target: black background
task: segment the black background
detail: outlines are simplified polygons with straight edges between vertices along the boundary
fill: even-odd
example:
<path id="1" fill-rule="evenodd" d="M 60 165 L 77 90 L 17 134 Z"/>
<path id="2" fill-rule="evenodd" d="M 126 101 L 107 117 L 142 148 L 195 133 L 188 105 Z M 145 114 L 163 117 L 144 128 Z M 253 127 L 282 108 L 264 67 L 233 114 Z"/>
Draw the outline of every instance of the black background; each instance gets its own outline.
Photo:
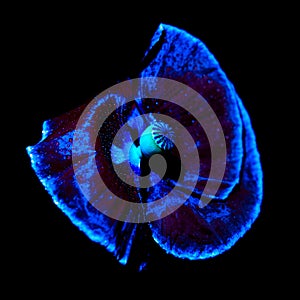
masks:
<path id="1" fill-rule="evenodd" d="M 210 260 L 194 262 L 183 261 L 159 254 L 152 268 L 152 272 L 192 272 L 198 275 L 211 275 L 222 278 L 234 274 L 239 276 L 278 274 L 286 262 L 281 258 L 283 253 L 278 237 L 282 230 L 277 214 L 281 208 L 275 185 L 277 159 L 274 151 L 278 129 L 275 125 L 274 90 L 279 85 L 273 73 L 282 63 L 279 58 L 278 39 L 284 42 L 284 36 L 277 18 L 279 11 L 248 6 L 225 9 L 213 5 L 196 10 L 192 7 L 182 11 L 164 13 L 157 9 L 144 8 L 137 12 L 122 10 L 118 14 L 113 8 L 83 9 L 79 6 L 75 8 L 27 7 L 16 9 L 4 26 L 8 39 L 8 55 L 4 58 L 10 67 L 9 77 L 12 83 L 10 103 L 14 112 L 16 137 L 13 142 L 13 173 L 11 177 L 13 199 L 10 211 L 9 234 L 9 252 L 13 253 L 10 269 L 17 273 L 26 274 L 30 272 L 42 277 L 51 274 L 62 274 L 71 279 L 97 270 L 99 276 L 111 273 L 124 273 L 132 271 L 123 267 L 102 247 L 92 242 L 70 222 L 55 205 L 36 177 L 25 149 L 28 145 L 34 145 L 40 140 L 43 121 L 57 116 L 90 100 L 110 85 L 136 75 L 141 58 L 160 22 L 179 27 L 201 39 L 215 56 L 242 99 L 250 115 L 256 135 L 264 173 L 264 196 L 261 213 L 249 232 L 228 251 Z"/>

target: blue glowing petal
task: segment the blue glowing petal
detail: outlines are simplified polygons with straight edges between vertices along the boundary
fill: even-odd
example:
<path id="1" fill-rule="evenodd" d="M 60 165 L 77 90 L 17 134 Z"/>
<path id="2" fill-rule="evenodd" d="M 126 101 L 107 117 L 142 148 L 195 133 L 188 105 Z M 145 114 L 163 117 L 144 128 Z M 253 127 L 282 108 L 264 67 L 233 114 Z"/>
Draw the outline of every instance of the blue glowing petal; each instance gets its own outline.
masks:
<path id="1" fill-rule="evenodd" d="M 193 260 L 204 259 L 218 255 L 229 249 L 250 229 L 252 224 L 259 215 L 263 192 L 262 182 L 263 178 L 259 154 L 257 150 L 254 132 L 252 129 L 249 117 L 241 101 L 239 99 L 239 106 L 241 113 L 245 135 L 244 142 L 245 152 L 243 168 L 241 172 L 241 177 L 240 184 L 231 193 L 228 197 L 225 202 L 216 201 L 212 200 L 208 205 L 201 209 L 199 208 L 197 199 L 190 198 L 188 202 L 171 215 L 161 220 L 150 223 L 154 239 L 165 251 L 178 257 Z"/>
<path id="2" fill-rule="evenodd" d="M 68 216 L 72 223 L 88 236 L 90 240 L 100 244 L 115 256 L 121 264 L 126 264 L 129 256 L 137 225 L 133 223 L 125 223 L 114 220 L 101 213 L 92 205 L 88 201 L 81 191 L 77 183 L 72 165 L 71 152 L 72 139 L 77 121 L 82 111 L 83 107 L 81 107 L 58 117 L 43 123 L 43 135 L 41 141 L 35 145 L 26 147 L 27 152 L 31 159 L 31 164 L 37 176 L 59 209 Z M 84 168 L 78 172 L 83 174 L 89 184 L 93 184 L 92 175 L 89 166 L 92 162 L 93 155 L 83 155 L 82 159 L 85 161 Z M 99 191 L 95 186 L 95 193 L 97 193 L 98 200 L 105 199 L 109 199 L 109 194 L 106 189 Z M 122 242 L 126 238 L 126 243 Z M 90 195 L 91 199 L 94 196 Z"/>
<path id="3" fill-rule="evenodd" d="M 156 56 L 142 73 L 142 77 L 153 76 L 175 79 L 188 85 L 200 93 L 208 102 L 214 110 L 218 117 L 222 126 L 226 140 L 227 152 L 227 164 L 224 178 L 218 194 L 208 205 L 201 209 L 197 205 L 207 178 L 199 177 L 197 186 L 187 202 L 172 214 L 150 224 L 154 240 L 167 252 L 181 258 L 186 258 L 191 260 L 202 259 L 215 256 L 227 250 L 235 244 L 239 238 L 243 236 L 258 216 L 262 199 L 262 173 L 254 133 L 252 129 L 249 117 L 231 82 L 230 82 L 214 57 L 203 43 L 183 30 L 161 23 L 153 38 L 150 50 L 159 40 L 161 47 Z M 169 189 L 170 183 L 162 181 L 159 188 L 152 189 L 149 193 L 149 200 L 160 198 L 164 190 Z M 202 141 L 198 146 L 199 151 L 210 153 L 210 148 L 198 136 L 198 140 Z M 190 174 L 191 177 L 197 174 Z"/>

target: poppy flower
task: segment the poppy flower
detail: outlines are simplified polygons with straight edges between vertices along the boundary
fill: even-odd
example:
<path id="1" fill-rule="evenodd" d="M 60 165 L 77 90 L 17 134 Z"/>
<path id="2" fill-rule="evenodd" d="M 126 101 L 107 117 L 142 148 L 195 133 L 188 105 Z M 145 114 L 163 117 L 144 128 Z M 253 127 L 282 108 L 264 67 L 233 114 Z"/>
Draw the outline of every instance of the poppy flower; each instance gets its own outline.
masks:
<path id="1" fill-rule="evenodd" d="M 259 214 L 263 193 L 262 181 L 263 177 L 258 149 L 250 118 L 234 87 L 215 58 L 202 41 L 179 28 L 161 23 L 152 37 L 149 48 L 145 53 L 143 68 L 138 77 L 118 84 L 97 95 L 92 101 L 43 123 L 42 139 L 36 145 L 27 147 L 33 169 L 59 209 L 68 216 L 72 223 L 93 241 L 106 248 L 122 265 L 135 264 L 140 271 L 145 267 L 154 244 L 160 246 L 161 250 L 180 259 L 199 260 L 216 256 L 228 250 L 249 230 Z"/>

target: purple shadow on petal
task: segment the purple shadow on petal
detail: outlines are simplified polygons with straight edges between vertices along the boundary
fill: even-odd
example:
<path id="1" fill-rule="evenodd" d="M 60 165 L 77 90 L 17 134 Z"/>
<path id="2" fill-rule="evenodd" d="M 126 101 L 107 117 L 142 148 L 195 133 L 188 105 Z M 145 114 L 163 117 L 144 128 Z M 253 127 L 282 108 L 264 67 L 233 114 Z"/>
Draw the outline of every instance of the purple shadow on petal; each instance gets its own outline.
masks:
<path id="1" fill-rule="evenodd" d="M 188 85 L 200 93 L 212 107 L 220 120 L 226 138 L 227 148 L 227 161 L 224 179 L 219 191 L 219 196 L 212 200 L 201 210 L 197 204 L 201 193 L 201 182 L 205 182 L 205 178 L 199 176 L 199 188 L 194 191 L 187 202 L 172 214 L 160 220 L 152 222 L 150 226 L 154 240 L 167 252 L 177 257 L 193 260 L 204 259 L 215 256 L 231 248 L 246 232 L 259 215 L 262 198 L 262 171 L 255 137 L 248 114 L 233 86 L 226 76 L 213 56 L 202 42 L 183 30 L 162 23 L 153 37 L 150 49 L 159 41 L 161 47 L 157 54 L 141 74 L 143 76 L 152 76 L 172 78 Z M 161 188 L 147 194 L 150 199 L 159 197 L 162 192 Z M 207 153 L 209 149 L 205 141 L 199 145 L 200 161 L 203 150 Z M 209 168 L 209 159 L 205 159 Z M 206 180 L 213 180 L 213 178 L 206 178 Z"/>
<path id="2" fill-rule="evenodd" d="M 68 216 L 72 223 L 88 236 L 89 239 L 103 246 L 116 257 L 121 264 L 126 264 L 129 256 L 137 225 L 132 223 L 125 223 L 114 220 L 101 213 L 92 205 L 86 199 L 77 183 L 74 172 L 71 159 L 72 139 L 78 118 L 79 118 L 85 106 L 84 105 L 49 121 L 45 121 L 43 125 L 43 133 L 41 141 L 33 146 L 28 146 L 26 149 L 31 161 L 31 165 L 37 176 L 59 209 Z M 100 200 L 109 198 L 109 193 L 105 190 L 100 191 L 96 189 Z M 82 160 L 86 162 L 87 170 L 90 163 L 90 155 L 82 155 Z M 89 181 L 89 172 L 83 173 Z M 109 170 L 106 175 L 107 177 L 111 176 Z M 130 119 L 131 115 L 129 113 L 126 118 Z M 132 108 L 133 113 L 135 108 Z M 137 197 L 135 195 L 130 196 Z"/>

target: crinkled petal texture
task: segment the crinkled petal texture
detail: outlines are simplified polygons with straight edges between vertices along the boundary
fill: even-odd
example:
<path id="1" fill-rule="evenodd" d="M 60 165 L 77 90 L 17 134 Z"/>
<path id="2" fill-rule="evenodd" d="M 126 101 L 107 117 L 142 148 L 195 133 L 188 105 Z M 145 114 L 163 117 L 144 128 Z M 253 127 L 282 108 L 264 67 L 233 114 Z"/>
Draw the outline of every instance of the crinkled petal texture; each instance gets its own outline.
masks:
<path id="1" fill-rule="evenodd" d="M 222 128 L 226 145 L 226 162 L 222 179 L 210 177 L 212 162 L 211 143 L 205 130 L 194 116 L 195 111 L 187 111 L 182 107 L 164 99 L 146 99 L 140 98 L 126 103 L 117 96 L 109 98 L 110 104 L 118 108 L 106 119 L 101 128 L 96 128 L 99 134 L 95 148 L 80 153 L 81 167 L 76 178 L 72 161 L 72 145 L 75 131 L 79 119 L 88 104 L 82 106 L 52 120 L 46 121 L 43 126 L 43 137 L 39 143 L 27 148 L 34 171 L 53 199 L 55 204 L 69 217 L 71 221 L 91 239 L 105 247 L 123 264 L 127 264 L 130 257 L 137 255 L 136 244 L 141 243 L 145 246 L 155 242 L 166 252 L 180 258 L 196 260 L 215 256 L 229 249 L 251 226 L 259 214 L 262 198 L 262 171 L 254 133 L 249 116 L 239 96 L 214 57 L 202 42 L 185 31 L 169 25 L 161 24 L 153 36 L 149 49 L 145 54 L 144 62 L 148 62 L 140 74 L 141 78 L 154 77 L 171 79 L 186 85 L 193 89 L 205 99 L 214 112 Z M 200 173 L 189 173 L 188 166 L 181 165 L 174 149 L 172 159 L 167 159 L 168 171 L 158 183 L 154 173 L 150 179 L 155 184 L 145 188 L 140 188 L 129 185 L 117 176 L 113 165 L 128 167 L 129 155 L 132 145 L 138 146 L 135 136 L 140 136 L 149 125 L 154 121 L 157 114 L 166 115 L 182 124 L 193 138 L 200 160 Z M 167 196 L 176 184 L 180 169 L 185 169 L 186 181 L 172 195 L 174 202 L 179 198 L 186 198 L 185 202 L 171 214 L 147 223 L 135 223 L 119 221 L 98 210 L 94 204 L 98 201 L 109 201 L 111 192 L 128 201 L 138 203 L 148 203 Z M 218 181 L 219 187 L 215 195 L 206 195 L 210 201 L 205 206 L 199 206 L 199 200 L 203 194 L 207 182 Z M 92 186 L 96 175 L 90 167 L 95 158 L 97 170 L 105 183 L 105 187 Z M 78 176 L 83 177 L 89 187 L 89 200 L 78 185 Z M 143 163 L 136 151 L 132 155 L 135 167 L 143 169 Z M 101 107 L 106 108 L 108 100 L 95 97 L 96 102 L 101 112 Z M 196 177 L 196 184 L 192 193 L 188 193 L 189 180 Z M 144 248 L 139 254 L 139 260 L 143 263 L 148 253 Z M 129 129 L 121 135 L 116 135 L 125 123 Z M 203 115 L 203 122 L 209 123 L 210 115 Z M 214 143 L 219 144 L 216 135 Z M 81 143 L 85 143 L 84 135 Z M 155 90 L 155 86 L 148 88 Z M 90 114 L 96 113 L 91 110 Z"/>
<path id="2" fill-rule="evenodd" d="M 226 139 L 227 157 L 226 168 L 222 184 L 215 198 L 202 208 L 196 205 L 206 180 L 199 180 L 194 193 L 189 197 L 188 201 L 172 214 L 150 224 L 153 237 L 158 244 L 169 253 L 182 258 L 195 259 L 201 259 L 218 255 L 231 247 L 250 227 L 259 214 L 262 197 L 262 173 L 259 155 L 254 134 L 249 117 L 233 86 L 224 73 L 216 60 L 203 43 L 186 32 L 168 25 L 162 24 L 154 35 L 149 53 L 156 45 L 160 43 L 160 49 L 147 68 L 142 72 L 142 76 L 155 76 L 175 79 L 193 88 L 206 99 L 215 112 L 221 124 Z M 202 177 L 207 178 L 206 168 L 210 168 L 210 146 L 205 139 L 205 134 L 193 124 L 191 130 L 199 143 L 199 155 L 204 163 L 201 167 Z M 148 196 L 157 197 L 156 193 L 161 193 L 162 188 Z"/>

